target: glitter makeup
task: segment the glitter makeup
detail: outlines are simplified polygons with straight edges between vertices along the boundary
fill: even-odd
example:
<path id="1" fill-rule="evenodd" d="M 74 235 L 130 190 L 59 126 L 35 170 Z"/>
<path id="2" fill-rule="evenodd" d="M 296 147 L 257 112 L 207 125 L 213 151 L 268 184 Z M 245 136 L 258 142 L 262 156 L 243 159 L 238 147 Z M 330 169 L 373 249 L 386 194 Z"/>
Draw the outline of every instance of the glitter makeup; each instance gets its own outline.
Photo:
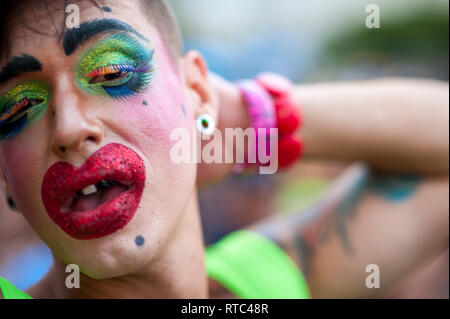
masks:
<path id="1" fill-rule="evenodd" d="M 20 133 L 30 124 L 36 122 L 41 119 L 47 108 L 50 96 L 50 88 L 46 83 L 38 81 L 25 81 L 12 88 L 4 95 L 0 97 L 0 141 L 3 140 L 12 138 Z"/>
<path id="2" fill-rule="evenodd" d="M 42 199 L 47 212 L 53 221 L 65 232 L 72 237 L 81 240 L 88 240 L 103 237 L 113 233 L 125 227 L 132 219 L 139 206 L 145 185 L 146 176 L 144 163 L 141 157 L 131 149 L 121 144 L 112 143 L 103 147 L 90 156 L 81 167 L 75 167 L 65 162 L 58 162 L 52 165 L 45 174 L 42 186 Z M 95 192 L 88 194 L 84 191 L 88 188 L 94 188 Z"/>
<path id="3" fill-rule="evenodd" d="M 146 90 L 151 82 L 154 71 L 153 57 L 154 51 L 149 49 L 145 46 L 137 39 L 127 34 L 122 33 L 110 36 L 104 39 L 83 54 L 77 66 L 76 73 L 76 79 L 81 88 L 90 93 L 97 95 L 108 96 L 117 99 L 133 96 Z"/>

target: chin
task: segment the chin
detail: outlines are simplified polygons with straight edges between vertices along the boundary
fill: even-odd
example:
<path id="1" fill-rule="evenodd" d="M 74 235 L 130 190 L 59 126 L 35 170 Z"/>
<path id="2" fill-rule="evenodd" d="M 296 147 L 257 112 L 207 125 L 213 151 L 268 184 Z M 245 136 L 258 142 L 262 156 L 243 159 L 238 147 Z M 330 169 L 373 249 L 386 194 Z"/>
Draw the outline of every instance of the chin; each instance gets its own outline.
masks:
<path id="1" fill-rule="evenodd" d="M 152 263 L 156 258 L 156 253 L 159 247 L 152 247 L 151 243 L 146 243 L 145 247 L 138 247 L 134 244 L 136 236 L 132 233 L 121 231 L 101 239 L 81 242 L 76 243 L 77 247 L 72 246 L 69 250 L 63 249 L 69 254 L 64 257 L 60 258 L 65 264 L 77 264 L 82 273 L 90 278 L 99 280 L 116 278 L 136 273 Z"/>

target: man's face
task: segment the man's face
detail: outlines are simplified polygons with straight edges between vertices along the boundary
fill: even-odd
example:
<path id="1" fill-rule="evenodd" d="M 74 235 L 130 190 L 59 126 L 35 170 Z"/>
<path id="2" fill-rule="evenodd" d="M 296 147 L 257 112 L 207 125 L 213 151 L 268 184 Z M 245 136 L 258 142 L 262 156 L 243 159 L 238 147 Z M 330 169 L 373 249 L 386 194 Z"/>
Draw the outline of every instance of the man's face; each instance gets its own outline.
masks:
<path id="1" fill-rule="evenodd" d="M 0 83 L 0 162 L 7 190 L 11 194 L 20 210 L 39 235 L 49 246 L 57 257 L 67 263 L 79 265 L 84 273 L 94 278 L 107 278 L 127 274 L 138 270 L 156 258 L 178 227 L 183 227 L 183 213 L 194 192 L 196 169 L 195 164 L 175 165 L 170 160 L 170 149 L 175 142 L 170 140 L 170 134 L 174 128 L 185 128 L 192 132 L 192 105 L 186 98 L 186 89 L 176 66 L 158 32 L 145 17 L 137 1 L 110 2 L 108 13 L 86 2 L 79 2 L 81 29 L 67 29 L 62 40 L 53 31 L 61 27 L 64 21 L 64 9 L 61 2 L 54 2 L 48 9 L 38 5 L 27 6 L 13 21 L 27 21 L 28 29 L 18 24 L 13 26 L 10 36 L 10 59 L 0 61 L 0 69 L 15 57 L 20 57 L 14 67 L 28 71 L 14 76 L 5 83 Z"/>

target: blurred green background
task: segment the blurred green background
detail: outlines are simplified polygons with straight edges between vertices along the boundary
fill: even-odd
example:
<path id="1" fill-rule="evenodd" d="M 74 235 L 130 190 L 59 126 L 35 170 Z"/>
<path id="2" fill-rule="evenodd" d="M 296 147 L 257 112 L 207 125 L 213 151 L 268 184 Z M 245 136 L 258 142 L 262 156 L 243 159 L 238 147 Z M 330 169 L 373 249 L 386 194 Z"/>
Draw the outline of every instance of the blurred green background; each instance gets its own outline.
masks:
<path id="1" fill-rule="evenodd" d="M 449 5 L 447 0 L 320 0 L 310 1 L 288 0 L 230 0 L 224 1 L 192 0 L 188 2 L 180 0 L 171 0 L 182 26 L 187 49 L 197 49 L 204 54 L 212 70 L 231 80 L 253 76 L 259 72 L 269 70 L 279 72 L 298 82 L 311 81 L 349 80 L 390 76 L 409 76 L 448 79 L 448 13 Z M 367 29 L 365 22 L 368 15 L 365 8 L 370 4 L 376 4 L 380 7 L 381 25 L 379 29 Z"/>

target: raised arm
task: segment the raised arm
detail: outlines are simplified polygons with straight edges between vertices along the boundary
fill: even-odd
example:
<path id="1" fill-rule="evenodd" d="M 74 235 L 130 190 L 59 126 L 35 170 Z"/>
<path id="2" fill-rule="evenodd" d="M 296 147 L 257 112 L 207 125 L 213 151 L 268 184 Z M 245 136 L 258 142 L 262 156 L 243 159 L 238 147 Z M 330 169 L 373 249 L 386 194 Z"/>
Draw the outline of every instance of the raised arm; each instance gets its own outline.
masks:
<path id="1" fill-rule="evenodd" d="M 448 175 L 449 155 L 448 149 L 449 143 L 449 92 L 448 83 L 428 80 L 406 79 L 387 79 L 350 83 L 302 85 L 297 87 L 294 94 L 296 100 L 301 107 L 305 120 L 301 134 L 305 141 L 305 159 L 337 159 L 349 161 L 366 161 L 371 167 L 385 172 L 442 175 Z"/>
<path id="2" fill-rule="evenodd" d="M 314 159 L 326 160 L 365 161 L 374 169 L 387 172 L 448 176 L 449 148 L 449 118 L 448 83 L 418 79 L 385 79 L 360 82 L 297 85 L 294 91 L 294 98 L 304 118 L 304 125 L 298 133 L 304 140 L 305 150 L 303 160 Z M 246 128 L 250 127 L 247 109 L 237 86 L 211 74 L 211 80 L 217 90 L 220 101 L 219 120 L 218 127 L 222 132 L 226 128 Z M 202 164 L 199 168 L 198 182 L 201 187 L 222 178 L 232 172 L 233 164 L 216 164 L 208 165 Z"/>
<path id="3" fill-rule="evenodd" d="M 384 290 L 423 263 L 448 248 L 449 204 L 448 196 L 449 134 L 449 120 L 448 83 L 427 80 L 387 79 L 350 83 L 300 85 L 295 88 L 294 97 L 304 117 L 304 125 L 299 133 L 305 143 L 305 153 L 302 160 L 342 160 L 350 163 L 357 162 L 338 179 L 319 202 L 308 209 L 288 218 L 265 221 L 252 228 L 277 243 L 287 251 L 306 275 L 314 297 L 367 297 Z M 219 127 L 248 127 L 248 118 L 245 105 L 236 86 L 214 76 L 213 80 L 218 89 L 221 105 Z M 366 267 L 372 263 L 380 267 L 381 290 L 366 288 L 365 281 L 367 276 Z M 210 179 L 224 176 L 231 170 L 231 166 L 218 165 L 200 168 L 200 180 L 206 176 Z"/>

